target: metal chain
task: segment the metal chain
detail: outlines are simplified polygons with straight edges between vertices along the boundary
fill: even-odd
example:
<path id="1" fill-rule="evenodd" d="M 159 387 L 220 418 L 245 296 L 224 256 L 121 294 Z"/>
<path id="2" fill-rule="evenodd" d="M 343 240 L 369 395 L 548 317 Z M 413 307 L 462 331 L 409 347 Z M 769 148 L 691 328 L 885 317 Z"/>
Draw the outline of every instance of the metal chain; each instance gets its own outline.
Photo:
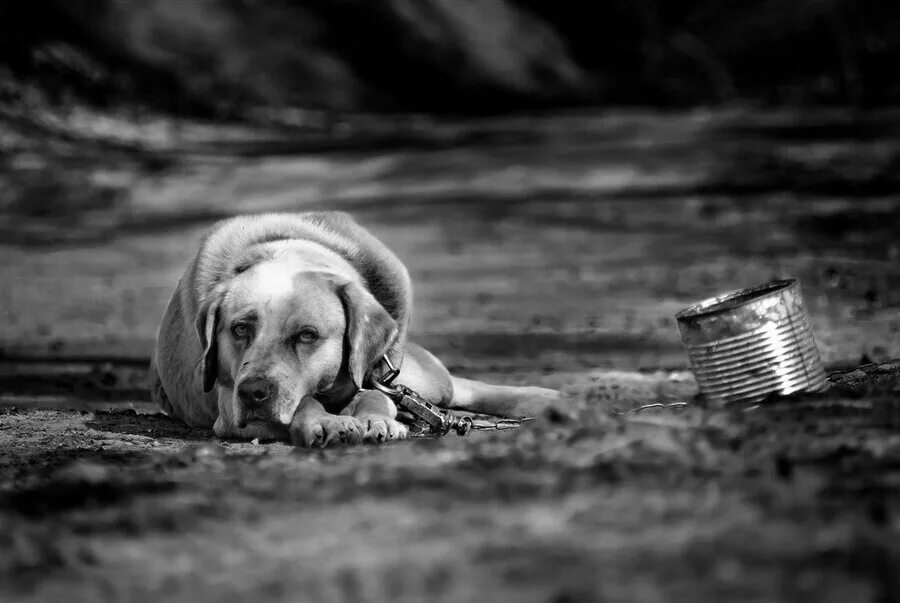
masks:
<path id="1" fill-rule="evenodd" d="M 621 411 L 617 414 L 635 414 L 652 409 L 670 409 L 683 408 L 689 404 L 686 402 L 674 402 L 672 403 L 654 403 L 648 404 L 632 409 L 625 411 Z"/>
<path id="2" fill-rule="evenodd" d="M 380 361 L 388 369 L 379 377 L 371 376 L 370 381 L 372 386 L 386 395 L 394 401 L 398 409 L 398 420 L 407 424 L 413 435 L 440 437 L 453 431 L 460 436 L 468 435 L 471 431 L 488 430 L 505 430 L 517 428 L 524 422 L 533 419 L 501 419 L 494 421 L 473 418 L 469 416 L 459 416 L 447 409 L 440 408 L 423 399 L 417 392 L 402 384 L 392 384 L 400 372 L 385 354 Z"/>

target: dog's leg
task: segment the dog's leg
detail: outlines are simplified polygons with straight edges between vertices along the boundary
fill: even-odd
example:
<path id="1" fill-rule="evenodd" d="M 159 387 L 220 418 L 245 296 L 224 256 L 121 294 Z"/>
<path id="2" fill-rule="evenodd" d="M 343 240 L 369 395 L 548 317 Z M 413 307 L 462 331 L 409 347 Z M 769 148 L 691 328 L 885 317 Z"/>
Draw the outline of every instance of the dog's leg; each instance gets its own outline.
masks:
<path id="1" fill-rule="evenodd" d="M 526 386 L 521 387 L 494 385 L 452 376 L 453 396 L 449 408 L 518 419 L 537 416 L 561 401 L 561 392 L 540 387 Z"/>
<path id="2" fill-rule="evenodd" d="M 562 400 L 560 392 L 540 387 L 523 387 L 495 385 L 452 376 L 438 359 L 418 345 L 410 343 L 407 347 L 407 354 L 398 381 L 415 390 L 426 400 L 441 407 L 493 415 L 508 418 L 523 418 L 536 416 Z"/>
<path id="3" fill-rule="evenodd" d="M 343 443 L 355 444 L 360 442 L 365 432 L 365 428 L 357 418 L 348 414 L 337 415 L 327 412 L 323 405 L 313 397 L 307 396 L 302 399 L 289 428 L 291 442 L 296 446 L 315 447 Z"/>
<path id="4" fill-rule="evenodd" d="M 364 429 L 363 442 L 380 442 L 407 438 L 408 428 L 396 419 L 397 412 L 396 405 L 384 394 L 376 390 L 360 390 L 342 414 L 357 417 Z"/>

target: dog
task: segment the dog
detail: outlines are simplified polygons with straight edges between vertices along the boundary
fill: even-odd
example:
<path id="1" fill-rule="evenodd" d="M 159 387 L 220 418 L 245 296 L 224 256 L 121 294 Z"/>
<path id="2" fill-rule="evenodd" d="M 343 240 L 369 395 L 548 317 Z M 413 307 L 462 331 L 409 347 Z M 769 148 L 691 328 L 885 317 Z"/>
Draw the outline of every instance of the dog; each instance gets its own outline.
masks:
<path id="1" fill-rule="evenodd" d="M 401 371 L 397 380 L 439 407 L 514 418 L 536 415 L 561 398 L 557 391 L 542 388 L 491 385 L 453 376 L 433 354 L 406 339 L 412 303 L 412 288 L 407 268 L 387 247 L 345 212 L 302 212 L 239 216 L 217 223 L 207 235 L 180 280 L 162 319 L 150 368 L 151 393 L 155 402 L 167 413 L 192 426 L 212 428 L 218 438 L 281 440 L 308 447 L 345 443 L 380 442 L 406 438 L 409 429 L 398 420 L 394 401 L 370 385 L 385 356 Z"/>

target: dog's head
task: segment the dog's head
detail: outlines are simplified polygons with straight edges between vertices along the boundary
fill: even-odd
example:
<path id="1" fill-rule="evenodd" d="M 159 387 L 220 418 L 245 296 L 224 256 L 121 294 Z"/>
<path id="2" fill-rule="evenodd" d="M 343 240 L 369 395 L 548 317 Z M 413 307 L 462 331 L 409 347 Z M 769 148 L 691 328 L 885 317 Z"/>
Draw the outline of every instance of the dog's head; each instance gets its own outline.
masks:
<path id="1" fill-rule="evenodd" d="M 196 327 L 204 350 L 202 362 L 204 391 L 211 391 L 216 384 L 232 390 L 233 415 L 239 427 L 254 422 L 290 424 L 301 398 L 334 388 L 336 382 L 351 379 L 360 388 L 366 371 L 389 349 L 397 333 L 397 323 L 361 283 L 331 273 L 296 270 L 284 263 L 266 262 L 248 268 L 214 290 L 199 309 Z"/>

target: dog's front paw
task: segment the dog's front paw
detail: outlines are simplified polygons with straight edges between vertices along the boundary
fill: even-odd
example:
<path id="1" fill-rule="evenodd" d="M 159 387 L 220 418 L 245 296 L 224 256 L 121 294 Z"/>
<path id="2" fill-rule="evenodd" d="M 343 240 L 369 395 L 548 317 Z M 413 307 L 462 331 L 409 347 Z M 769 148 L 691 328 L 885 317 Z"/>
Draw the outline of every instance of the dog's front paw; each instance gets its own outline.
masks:
<path id="1" fill-rule="evenodd" d="M 321 447 L 339 444 L 357 444 L 361 442 L 366 430 L 365 425 L 355 417 L 344 415 L 335 415 L 324 413 L 318 413 L 313 415 L 296 418 L 290 428 L 290 439 L 295 446 L 312 447 Z"/>
<path id="2" fill-rule="evenodd" d="M 395 440 L 405 439 L 408 434 L 408 428 L 404 425 L 396 420 L 387 416 L 376 414 L 365 414 L 358 417 L 364 429 L 363 441 L 369 443 L 378 443 Z"/>

